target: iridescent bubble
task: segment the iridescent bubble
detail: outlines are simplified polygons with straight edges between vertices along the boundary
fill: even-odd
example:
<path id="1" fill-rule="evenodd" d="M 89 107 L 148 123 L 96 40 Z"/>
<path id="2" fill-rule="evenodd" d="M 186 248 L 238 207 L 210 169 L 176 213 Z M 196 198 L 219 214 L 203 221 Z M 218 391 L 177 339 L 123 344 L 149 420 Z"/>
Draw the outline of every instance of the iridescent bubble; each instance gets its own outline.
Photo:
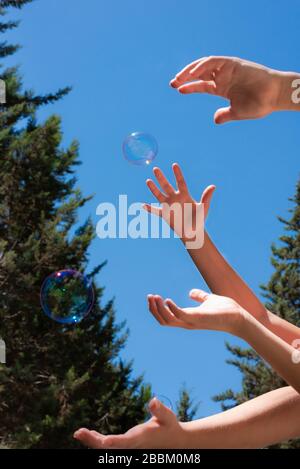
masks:
<path id="1" fill-rule="evenodd" d="M 91 280 L 86 276 L 76 270 L 68 269 L 53 273 L 46 278 L 42 285 L 40 295 L 41 305 L 45 314 L 50 318 L 60 323 L 67 324 L 79 323 L 83 318 L 87 316 L 93 306 L 94 300 L 94 293 Z"/>
<path id="2" fill-rule="evenodd" d="M 131 163 L 137 165 L 149 165 L 153 161 L 156 156 L 158 152 L 158 145 L 156 139 L 151 135 L 146 133 L 140 132 L 134 132 L 129 135 L 123 142 L 123 153 L 126 159 Z"/>

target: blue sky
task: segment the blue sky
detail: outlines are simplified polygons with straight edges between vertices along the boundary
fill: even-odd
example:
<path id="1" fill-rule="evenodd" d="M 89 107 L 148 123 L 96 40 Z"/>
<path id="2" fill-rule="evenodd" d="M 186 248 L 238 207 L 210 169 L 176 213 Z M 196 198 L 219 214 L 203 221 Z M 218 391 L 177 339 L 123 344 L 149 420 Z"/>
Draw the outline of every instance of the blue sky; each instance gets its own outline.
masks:
<path id="1" fill-rule="evenodd" d="M 197 199 L 206 185 L 213 183 L 217 186 L 207 226 L 218 247 L 258 294 L 260 283 L 267 281 L 272 271 L 270 264 L 270 245 L 283 232 L 276 215 L 286 216 L 289 206 L 288 197 L 293 195 L 299 171 L 299 115 L 294 113 L 278 113 L 263 120 L 234 123 L 218 126 L 213 123 L 213 112 L 225 102 L 221 99 L 204 95 L 182 96 L 168 86 L 169 81 L 184 65 L 201 56 L 212 55 L 235 55 L 286 70 L 300 70 L 299 27 L 300 5 L 297 0 L 286 2 L 284 8 L 280 0 L 254 0 L 250 2 L 235 0 L 188 0 L 184 2 L 165 0 L 39 0 L 12 15 L 22 20 L 21 26 L 8 39 L 22 43 L 23 49 L 7 63 L 20 63 L 25 85 L 39 92 L 48 92 L 67 85 L 74 86 L 73 92 L 61 102 L 49 107 L 40 113 L 41 120 L 53 112 L 62 115 L 65 146 L 74 138 L 79 140 L 82 165 L 78 170 L 78 182 L 84 194 L 95 194 L 94 198 L 80 213 L 79 223 L 89 215 L 97 222 L 96 207 L 101 202 L 117 202 L 119 194 L 127 194 L 129 202 L 154 201 L 144 182 L 151 174 L 151 167 L 131 166 L 122 156 L 121 148 L 124 137 L 130 132 L 139 130 L 152 133 L 158 141 L 160 150 L 156 162 L 170 177 L 172 161 L 181 164 L 192 193 Z M 211 396 L 230 387 L 239 390 L 240 374 L 226 363 L 225 339 L 235 343 L 239 341 L 222 333 L 199 331 L 193 332 L 159 327 L 147 310 L 146 297 L 147 293 L 158 293 L 172 298 L 183 306 L 191 304 L 187 296 L 190 288 L 206 287 L 178 240 L 95 240 L 90 249 L 91 267 L 107 259 L 108 264 L 98 277 L 99 283 L 105 286 L 105 300 L 114 296 L 118 320 L 126 320 L 131 333 L 123 356 L 134 360 L 135 374 L 144 373 L 145 380 L 151 383 L 156 393 L 166 395 L 175 404 L 179 388 L 185 383 L 195 400 L 201 401 L 198 416 L 204 416 L 220 410 L 220 406 L 211 401 Z"/>

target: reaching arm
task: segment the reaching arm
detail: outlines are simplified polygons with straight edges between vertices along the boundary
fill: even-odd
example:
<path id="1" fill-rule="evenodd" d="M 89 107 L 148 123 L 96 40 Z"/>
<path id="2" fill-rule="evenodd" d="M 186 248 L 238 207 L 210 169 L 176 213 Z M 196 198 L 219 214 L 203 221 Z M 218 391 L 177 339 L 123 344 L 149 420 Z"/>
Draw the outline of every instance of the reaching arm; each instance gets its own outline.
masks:
<path id="1" fill-rule="evenodd" d="M 182 424 L 188 435 L 188 440 L 191 447 L 210 448 L 219 448 L 250 449 L 261 448 L 281 442 L 285 440 L 296 438 L 300 436 L 300 395 L 293 389 L 289 387 L 285 387 L 265 394 L 231 409 L 219 414 L 189 423 Z"/>
<path id="2" fill-rule="evenodd" d="M 246 283 L 225 259 L 219 251 L 206 232 L 205 233 L 204 244 L 202 248 L 198 249 L 187 249 L 192 260 L 212 292 L 218 295 L 231 297 L 245 309 L 255 318 L 265 326 L 272 332 L 283 339 L 287 344 L 292 344 L 295 339 L 300 338 L 300 330 L 293 324 L 268 311 Z"/>
<path id="3" fill-rule="evenodd" d="M 194 300 L 203 304 L 200 306 L 185 308 L 180 308 L 170 299 L 164 300 L 158 295 L 148 295 L 149 309 L 161 325 L 190 329 L 209 330 L 216 330 L 228 332 L 243 339 L 249 343 L 263 359 L 267 361 L 278 374 L 300 394 L 300 367 L 299 352 L 292 346 L 287 343 L 268 329 L 237 303 L 233 299 L 222 296 L 207 293 L 201 290 L 191 290 L 190 297 Z"/>
<path id="4" fill-rule="evenodd" d="M 124 434 L 118 435 L 103 435 L 95 431 L 81 429 L 74 433 L 74 437 L 90 448 L 100 449 L 155 448 L 186 448 L 217 448 L 233 448 L 237 449 L 254 448 L 260 448 L 286 440 L 300 437 L 300 396 L 291 387 L 285 387 L 265 394 L 225 412 L 202 419 L 186 423 L 178 422 L 173 412 L 155 399 L 151 401 L 149 405 L 152 417 L 149 421 L 133 428 Z"/>
<path id="5" fill-rule="evenodd" d="M 232 298 L 266 327 L 272 332 L 280 337 L 289 344 L 292 344 L 294 340 L 300 338 L 300 330 L 295 326 L 267 310 L 251 289 L 226 260 L 218 250 L 206 232 L 204 233 L 204 245 L 200 248 L 189 248 L 189 240 L 182 237 L 182 241 L 195 265 L 210 289 L 215 294 Z M 187 185 L 180 168 L 178 164 L 174 164 L 173 169 L 177 184 L 177 190 L 173 188 L 162 172 L 159 168 L 154 168 L 154 173 L 162 189 L 162 192 L 152 180 L 148 180 L 147 184 L 152 193 L 160 203 L 172 205 L 174 203 L 181 204 L 183 208 L 185 204 L 191 204 L 195 206 L 200 205 L 190 196 Z M 204 190 L 200 201 L 204 206 L 204 215 L 207 216 L 212 196 L 216 186 L 211 185 Z M 143 207 L 149 212 L 164 218 L 167 223 L 174 229 L 174 224 L 170 219 L 165 217 L 162 209 L 147 204 Z"/>

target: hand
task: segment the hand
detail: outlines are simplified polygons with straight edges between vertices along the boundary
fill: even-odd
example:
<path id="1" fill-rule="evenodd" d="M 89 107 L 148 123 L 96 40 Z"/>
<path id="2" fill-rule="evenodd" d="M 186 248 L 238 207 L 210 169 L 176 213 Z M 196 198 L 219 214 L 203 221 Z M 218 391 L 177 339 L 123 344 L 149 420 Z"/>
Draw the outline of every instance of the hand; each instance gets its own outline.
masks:
<path id="1" fill-rule="evenodd" d="M 244 321 L 248 313 L 237 303 L 233 300 L 229 298 L 204 292 L 205 291 L 195 289 L 190 292 L 190 298 L 198 302 L 203 303 L 199 306 L 186 308 L 180 308 L 170 299 L 163 300 L 159 295 L 148 295 L 148 306 L 150 311 L 160 324 L 164 326 L 170 326 L 188 329 L 215 330 L 228 332 L 241 337 L 244 327 Z"/>
<path id="2" fill-rule="evenodd" d="M 180 233 L 176 233 L 182 238 L 184 238 L 184 233 L 191 232 L 191 227 L 187 225 L 187 220 L 183 213 L 188 205 L 191 207 L 191 212 L 192 216 L 190 222 L 192 225 L 195 218 L 194 214 L 200 213 L 198 211 L 202 203 L 204 210 L 204 220 L 207 217 L 212 196 L 215 189 L 215 185 L 211 185 L 206 188 L 202 194 L 200 202 L 196 202 L 190 195 L 180 167 L 176 162 L 172 166 L 177 185 L 177 190 L 173 187 L 164 175 L 162 171 L 156 166 L 153 170 L 154 174 L 163 191 L 163 193 L 152 180 L 148 179 L 146 183 L 148 187 L 156 199 L 162 204 L 161 208 L 156 207 L 149 204 L 144 204 L 144 209 L 151 213 L 161 217 L 170 225 L 172 229 L 176 231 L 176 228 L 174 218 L 174 213 L 167 209 L 176 203 L 181 209 L 182 217 L 185 224 Z"/>
<path id="3" fill-rule="evenodd" d="M 172 87 L 176 88 L 180 92 L 184 94 L 199 92 L 200 93 L 207 93 L 223 97 L 230 101 L 230 106 L 218 109 L 214 117 L 215 123 L 220 124 L 234 120 L 251 119 L 263 117 L 279 109 L 279 103 L 282 92 L 283 81 L 281 72 L 271 69 L 259 64 L 238 58 L 232 57 L 212 56 L 214 57 L 204 57 L 188 65 L 180 72 L 176 76 L 170 83 Z"/>
<path id="4" fill-rule="evenodd" d="M 157 398 L 153 398 L 149 404 L 149 409 L 152 415 L 150 420 L 131 429 L 124 434 L 118 435 L 103 435 L 95 431 L 91 431 L 83 428 L 74 433 L 74 438 L 80 441 L 85 445 L 94 449 L 102 449 L 106 448 L 113 449 L 145 449 L 149 448 L 153 449 L 166 448 L 186 448 L 184 439 L 185 433 L 182 426 L 177 420 L 176 415 L 168 408 L 161 403 Z"/>

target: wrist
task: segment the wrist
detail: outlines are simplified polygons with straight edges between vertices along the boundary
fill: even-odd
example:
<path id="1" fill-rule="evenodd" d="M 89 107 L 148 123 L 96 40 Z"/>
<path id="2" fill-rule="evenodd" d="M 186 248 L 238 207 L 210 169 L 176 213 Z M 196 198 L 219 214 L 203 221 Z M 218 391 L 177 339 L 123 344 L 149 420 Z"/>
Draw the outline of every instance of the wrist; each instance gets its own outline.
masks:
<path id="1" fill-rule="evenodd" d="M 246 339 L 248 327 L 252 320 L 256 321 L 256 319 L 247 311 L 244 308 L 240 307 L 240 309 L 238 313 L 238 317 L 234 324 L 233 330 L 229 332 L 238 337 L 245 340 Z"/>
<path id="2" fill-rule="evenodd" d="M 292 72 L 283 72 L 275 71 L 273 76 L 273 80 L 276 98 L 274 108 L 275 111 L 290 110 L 300 110 L 300 74 Z"/>

